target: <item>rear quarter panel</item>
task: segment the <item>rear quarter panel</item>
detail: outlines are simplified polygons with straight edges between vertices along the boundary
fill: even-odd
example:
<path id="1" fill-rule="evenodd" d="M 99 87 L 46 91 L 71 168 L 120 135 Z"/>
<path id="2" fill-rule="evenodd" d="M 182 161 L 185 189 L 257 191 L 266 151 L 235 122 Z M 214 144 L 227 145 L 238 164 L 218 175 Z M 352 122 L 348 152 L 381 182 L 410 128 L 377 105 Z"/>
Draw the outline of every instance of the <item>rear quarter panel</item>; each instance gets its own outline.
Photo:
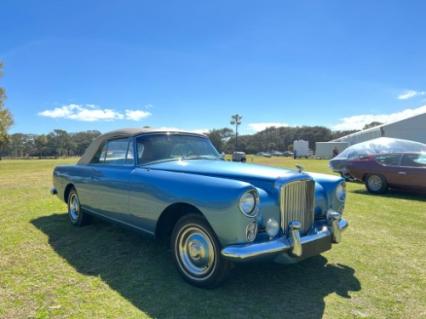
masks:
<path id="1" fill-rule="evenodd" d="M 90 166 L 84 165 L 64 165 L 55 167 L 53 174 L 53 184 L 57 191 L 57 195 L 61 200 L 66 201 L 65 192 L 67 185 L 72 184 L 75 186 L 78 191 L 80 201 L 82 205 L 86 205 L 89 198 L 96 197 L 96 194 L 92 192 L 91 188 L 89 187 L 89 183 L 92 176 L 92 170 Z"/>

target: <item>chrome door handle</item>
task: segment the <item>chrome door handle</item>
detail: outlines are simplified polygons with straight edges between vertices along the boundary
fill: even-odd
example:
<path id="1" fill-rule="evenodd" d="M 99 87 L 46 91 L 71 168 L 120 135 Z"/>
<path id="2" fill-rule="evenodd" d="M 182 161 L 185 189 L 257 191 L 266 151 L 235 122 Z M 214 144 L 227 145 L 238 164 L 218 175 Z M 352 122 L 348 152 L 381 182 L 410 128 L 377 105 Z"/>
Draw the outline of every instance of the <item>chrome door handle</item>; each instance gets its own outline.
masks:
<path id="1" fill-rule="evenodd" d="M 401 175 L 405 175 L 408 174 L 404 171 L 399 171 L 398 174 Z"/>

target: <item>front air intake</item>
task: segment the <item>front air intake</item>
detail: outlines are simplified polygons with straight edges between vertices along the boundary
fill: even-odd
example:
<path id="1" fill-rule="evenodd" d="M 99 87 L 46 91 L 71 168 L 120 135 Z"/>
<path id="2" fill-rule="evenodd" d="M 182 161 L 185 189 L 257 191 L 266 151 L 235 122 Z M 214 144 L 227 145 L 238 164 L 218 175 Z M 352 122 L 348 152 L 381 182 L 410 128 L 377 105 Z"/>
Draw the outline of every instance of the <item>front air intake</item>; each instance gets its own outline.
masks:
<path id="1" fill-rule="evenodd" d="M 315 188 L 315 182 L 311 180 L 298 180 L 287 183 L 281 186 L 280 193 L 281 226 L 284 234 L 289 234 L 289 223 L 293 221 L 298 221 L 301 223 L 300 234 L 305 235 L 312 227 L 314 220 L 314 210 Z"/>

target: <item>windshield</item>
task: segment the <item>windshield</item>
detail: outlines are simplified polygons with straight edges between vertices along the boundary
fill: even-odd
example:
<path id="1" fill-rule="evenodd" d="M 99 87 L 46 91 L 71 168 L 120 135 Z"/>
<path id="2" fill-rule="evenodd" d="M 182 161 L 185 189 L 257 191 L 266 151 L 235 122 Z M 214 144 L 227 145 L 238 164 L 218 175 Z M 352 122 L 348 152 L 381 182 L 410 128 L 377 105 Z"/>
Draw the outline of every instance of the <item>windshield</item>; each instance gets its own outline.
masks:
<path id="1" fill-rule="evenodd" d="M 209 139 L 201 136 L 178 134 L 154 134 L 150 135 L 142 135 L 136 139 L 139 163 L 142 164 L 159 161 L 182 160 L 209 159 L 220 159 L 220 155 L 211 143 Z"/>
<path id="2" fill-rule="evenodd" d="M 385 137 L 381 137 L 376 139 L 356 144 L 347 148 L 334 159 L 354 159 L 369 155 L 391 153 L 411 153 L 426 152 L 426 144 L 416 142 L 407 140 L 390 138 Z"/>

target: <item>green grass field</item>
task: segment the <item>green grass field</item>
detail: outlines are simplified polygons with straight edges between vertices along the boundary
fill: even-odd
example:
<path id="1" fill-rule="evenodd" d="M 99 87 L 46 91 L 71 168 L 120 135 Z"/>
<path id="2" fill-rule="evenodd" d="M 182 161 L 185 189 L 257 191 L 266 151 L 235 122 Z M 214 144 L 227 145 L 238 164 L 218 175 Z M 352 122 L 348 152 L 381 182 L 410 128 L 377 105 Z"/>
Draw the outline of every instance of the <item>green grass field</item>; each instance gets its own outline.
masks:
<path id="1" fill-rule="evenodd" d="M 174 267 L 170 253 L 164 245 L 133 232 L 99 221 L 79 229 L 68 224 L 65 204 L 49 194 L 52 168 L 57 164 L 72 163 L 75 159 L 61 160 L 0 160 L 0 318 L 206 318 L 397 318 L 426 318 L 426 196 L 392 193 L 382 196 L 367 195 L 362 184 L 348 183 L 348 197 L 345 215 L 350 224 L 343 241 L 328 252 L 295 265 L 285 266 L 267 263 L 250 264 L 236 267 L 228 281 L 216 290 L 197 289 L 183 282 Z M 253 158 L 254 162 L 261 162 L 268 165 L 294 167 L 296 160 L 281 158 Z M 314 160 L 298 160 L 308 171 L 329 172 L 326 161 Z"/>

